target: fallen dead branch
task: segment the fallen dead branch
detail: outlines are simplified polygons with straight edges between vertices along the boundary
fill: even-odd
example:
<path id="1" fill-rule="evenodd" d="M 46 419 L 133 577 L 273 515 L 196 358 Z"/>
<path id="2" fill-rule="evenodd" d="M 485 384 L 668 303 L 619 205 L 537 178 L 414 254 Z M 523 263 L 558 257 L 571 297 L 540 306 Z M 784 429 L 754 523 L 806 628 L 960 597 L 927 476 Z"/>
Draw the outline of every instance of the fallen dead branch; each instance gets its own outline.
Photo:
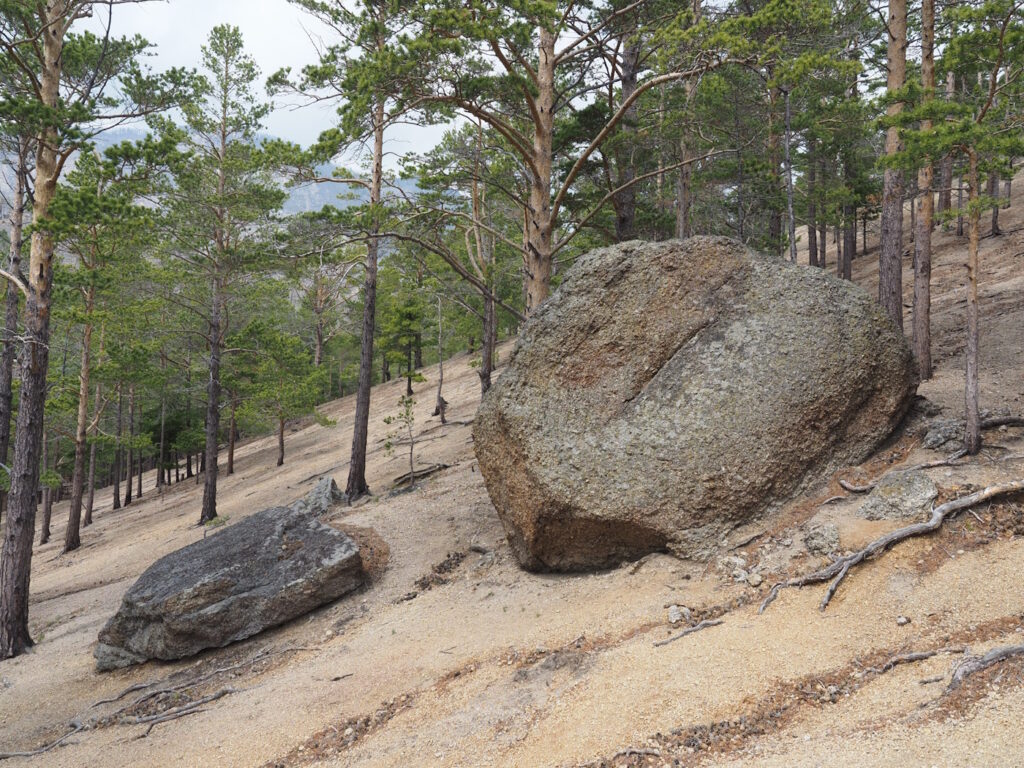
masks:
<path id="1" fill-rule="evenodd" d="M 724 622 L 721 620 L 703 620 L 696 625 L 689 627 L 674 635 L 664 640 L 658 641 L 653 644 L 656 647 L 661 647 L 684 637 L 709 627 L 720 625 Z"/>
<path id="2" fill-rule="evenodd" d="M 798 587 L 830 581 L 827 591 L 820 604 L 820 609 L 824 611 L 851 568 L 907 539 L 934 532 L 940 528 L 944 521 L 962 511 L 992 498 L 1024 491 L 1024 479 L 1011 482 L 990 486 L 978 492 L 945 503 L 933 509 L 929 521 L 914 524 L 892 531 L 873 541 L 861 550 L 838 559 L 825 568 L 804 576 L 793 578 L 774 585 L 760 607 L 759 614 L 763 612 L 777 597 L 781 590 L 790 587 Z"/>
<path id="3" fill-rule="evenodd" d="M 947 692 L 957 689 L 967 677 L 1012 657 L 1024 654 L 1024 645 L 1012 645 L 1010 646 L 1003 646 L 992 650 L 982 656 L 968 656 L 957 665 L 953 671 L 952 678 L 947 688 Z"/>
<path id="4" fill-rule="evenodd" d="M 64 743 L 67 739 L 85 729 L 85 725 L 78 721 L 73 721 L 71 730 L 52 743 L 31 751 L 6 753 L 0 753 L 0 760 L 18 757 L 34 757 L 49 751 Z"/>

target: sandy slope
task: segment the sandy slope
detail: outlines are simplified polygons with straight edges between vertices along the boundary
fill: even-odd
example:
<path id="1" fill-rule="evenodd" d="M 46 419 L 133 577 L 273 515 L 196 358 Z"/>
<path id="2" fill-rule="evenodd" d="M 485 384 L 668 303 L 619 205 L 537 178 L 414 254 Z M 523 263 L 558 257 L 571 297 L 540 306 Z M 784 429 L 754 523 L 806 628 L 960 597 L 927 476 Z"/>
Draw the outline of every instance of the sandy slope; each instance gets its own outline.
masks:
<path id="1" fill-rule="evenodd" d="M 826 613 L 817 610 L 821 589 L 786 591 L 764 616 L 755 609 L 766 588 L 735 584 L 721 569 L 659 556 L 609 572 L 584 576 L 532 576 L 515 567 L 474 463 L 468 425 L 478 400 L 478 383 L 465 355 L 445 367 L 451 426 L 430 417 L 436 370 L 419 386 L 417 461 L 452 464 L 415 491 L 334 512 L 334 523 L 355 530 L 374 529 L 391 550 L 388 566 L 362 593 L 250 641 L 191 660 L 98 675 L 91 664 L 96 634 L 134 578 L 156 558 L 203 535 L 195 526 L 201 489 L 185 482 L 158 498 L 148 483 L 142 502 L 117 512 L 101 507 L 79 553 L 59 555 L 63 531 L 55 525 L 53 544 L 37 549 L 32 584 L 35 652 L 0 664 L 0 750 L 33 748 L 64 733 L 73 719 L 89 722 L 114 712 L 120 704 L 90 705 L 139 682 L 179 679 L 233 666 L 192 690 L 193 699 L 229 686 L 238 689 L 194 715 L 158 725 L 146 739 L 142 725 L 108 724 L 77 733 L 67 745 L 30 761 L 41 766 L 214 766 L 299 765 L 374 766 L 550 766 L 583 764 L 844 765 L 1014 765 L 1024 749 L 1019 713 L 1024 702 L 1023 665 L 1007 663 L 952 695 L 942 695 L 955 654 L 944 654 L 879 675 L 867 670 L 896 653 L 970 644 L 972 651 L 1022 639 L 1024 551 L 1019 507 L 1008 504 L 980 507 L 933 539 L 911 542 L 855 573 Z M 1000 217 L 1009 235 L 984 240 L 982 389 L 985 407 L 1020 411 L 1024 387 L 1024 199 Z M 221 512 L 231 520 L 304 494 L 318 474 L 331 471 L 343 484 L 353 405 L 350 397 L 326 408 L 336 427 L 307 426 L 289 435 L 287 465 L 276 470 L 273 438 L 248 443 L 237 452 L 238 473 L 220 486 Z M 952 417 L 961 410 L 963 240 L 938 234 L 934 281 L 937 376 L 920 390 Z M 743 550 L 767 569 L 801 569 L 817 563 L 799 548 L 803 523 L 814 514 L 839 522 L 845 548 L 857 546 L 892 524 L 857 521 L 855 497 L 820 512 L 816 502 L 835 492 L 834 484 L 795 501 L 768 532 Z M 982 485 L 1024 474 L 1024 461 L 997 461 L 1024 451 L 1022 429 L 990 433 L 983 459 L 963 467 L 929 470 L 940 487 Z M 383 453 L 384 416 L 395 411 L 402 382 L 374 391 L 369 481 L 377 492 L 404 470 L 404 458 Z M 652 645 L 670 634 L 666 606 L 688 605 L 697 617 L 719 616 L 724 623 L 662 647 Z M 895 455 L 911 463 L 937 458 L 908 437 L 881 451 L 876 462 L 845 476 L 871 478 Z M 857 280 L 873 291 L 877 253 L 854 261 Z M 455 553 L 429 587 L 415 583 Z"/>

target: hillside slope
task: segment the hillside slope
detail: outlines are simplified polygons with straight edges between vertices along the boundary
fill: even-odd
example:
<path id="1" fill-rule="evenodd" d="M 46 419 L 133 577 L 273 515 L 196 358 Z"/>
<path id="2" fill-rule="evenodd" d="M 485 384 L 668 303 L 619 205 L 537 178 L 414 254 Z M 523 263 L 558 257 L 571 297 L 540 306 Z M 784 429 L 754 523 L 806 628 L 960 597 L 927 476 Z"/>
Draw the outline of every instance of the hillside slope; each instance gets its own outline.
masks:
<path id="1" fill-rule="evenodd" d="M 516 567 L 474 463 L 469 426 L 480 394 L 475 374 L 464 355 L 444 367 L 450 425 L 430 417 L 437 371 L 429 368 L 416 405 L 417 462 L 452 465 L 413 491 L 334 511 L 331 520 L 362 540 L 376 578 L 362 593 L 250 640 L 194 659 L 97 675 L 92 666 L 96 634 L 133 580 L 156 558 L 205 534 L 196 527 L 202 488 L 183 482 L 157 498 L 149 476 L 142 502 L 116 512 L 101 506 L 79 552 L 61 556 L 59 524 L 50 545 L 37 549 L 32 584 L 33 653 L 0 664 L 0 750 L 28 750 L 62 736 L 73 720 L 89 726 L 58 748 L 32 759 L 32 766 L 296 766 L 851 765 L 974 766 L 1014 764 L 1023 752 L 1024 664 L 1010 661 L 944 695 L 950 668 L 966 645 L 973 651 L 1022 640 L 1024 531 L 1019 500 L 980 506 L 929 538 L 911 541 L 852 573 L 826 612 L 817 611 L 823 588 L 787 589 L 763 616 L 756 609 L 774 579 L 821 562 L 801 548 L 808 521 L 836 523 L 844 549 L 855 549 L 895 524 L 855 516 L 863 497 L 842 493 L 835 479 L 796 500 L 755 540 L 730 542 L 732 553 L 765 575 L 761 585 L 733 581 L 733 562 L 694 564 L 659 555 L 605 573 L 577 576 L 527 574 Z M 982 395 L 984 407 L 1021 413 L 1024 382 L 1024 198 L 1000 216 L 1007 235 L 982 240 Z M 228 525 L 256 510 L 298 498 L 325 472 L 344 482 L 354 402 L 350 397 L 324 408 L 336 426 L 308 425 L 288 435 L 286 465 L 276 470 L 274 438 L 256 440 L 238 449 L 236 475 L 224 479 L 219 495 Z M 951 419 L 962 411 L 964 239 L 937 233 L 933 291 L 937 376 L 919 390 Z M 927 471 L 945 495 L 1024 476 L 1024 430 L 1012 427 L 986 434 L 986 449 L 976 461 Z M 404 455 L 386 455 L 384 415 L 395 412 L 403 381 L 376 388 L 371 419 L 369 484 L 379 495 L 406 468 Z M 864 465 L 836 475 L 860 483 L 894 466 L 940 459 L 910 429 Z M 683 625 L 668 622 L 672 604 L 723 623 L 658 647 Z M 221 697 L 153 728 L 127 721 L 221 693 Z M 878 252 L 854 262 L 856 280 L 873 291 Z M 935 656 L 880 672 L 887 659 L 909 651 L 941 651 Z M 181 688 L 119 712 L 152 689 Z M 150 682 L 113 703 L 92 704 Z"/>

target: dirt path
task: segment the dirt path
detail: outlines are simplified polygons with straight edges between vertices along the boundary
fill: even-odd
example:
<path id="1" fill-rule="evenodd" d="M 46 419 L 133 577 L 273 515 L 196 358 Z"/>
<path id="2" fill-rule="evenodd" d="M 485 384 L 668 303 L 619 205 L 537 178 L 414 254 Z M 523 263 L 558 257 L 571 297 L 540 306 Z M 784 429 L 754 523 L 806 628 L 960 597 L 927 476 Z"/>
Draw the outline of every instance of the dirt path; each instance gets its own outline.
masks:
<path id="1" fill-rule="evenodd" d="M 806 569 L 820 562 L 800 549 L 804 523 L 813 514 L 839 523 L 843 548 L 856 547 L 893 523 L 869 523 L 854 516 L 861 496 L 819 511 L 813 501 L 833 492 L 822 487 L 795 501 L 743 554 L 762 563 L 767 580 L 757 587 L 732 581 L 728 567 L 682 562 L 660 555 L 609 572 L 584 576 L 538 576 L 517 569 L 475 466 L 468 423 L 478 402 L 478 380 L 466 356 L 446 364 L 447 428 L 430 416 L 436 371 L 428 369 L 416 406 L 417 462 L 451 464 L 415 491 L 336 510 L 331 522 L 362 536 L 371 528 L 389 550 L 387 567 L 358 595 L 243 643 L 175 664 L 156 664 L 100 675 L 92 667 L 95 636 L 131 583 L 154 559 L 196 539 L 201 488 L 187 481 L 157 498 L 149 475 L 141 502 L 116 512 L 101 506 L 79 552 L 60 556 L 61 524 L 54 526 L 53 543 L 37 549 L 32 583 L 34 652 L 0 664 L 0 751 L 33 748 L 65 734 L 73 720 L 99 724 L 74 735 L 66 745 L 31 760 L 32 766 L 329 766 L 866 765 L 960 766 L 1013 765 L 1024 749 L 1019 713 L 1024 702 L 1024 665 L 1007 662 L 950 696 L 943 693 L 958 653 L 945 653 L 880 674 L 870 671 L 897 653 L 968 645 L 973 652 L 1022 639 L 1024 547 L 1019 501 L 988 505 L 958 519 L 937 536 L 908 543 L 853 574 L 825 614 L 816 610 L 822 589 L 787 590 L 763 616 L 756 609 L 778 569 Z M 983 240 L 982 389 L 984 406 L 1021 412 L 1024 386 L 1024 198 L 999 217 L 1009 235 Z M 287 464 L 276 470 L 274 438 L 247 443 L 236 454 L 237 473 L 220 487 L 221 512 L 231 523 L 258 509 L 298 498 L 326 471 L 344 482 L 353 406 L 351 397 L 326 407 L 336 426 L 308 425 L 287 435 Z M 963 240 L 939 233 L 933 286 L 937 376 L 920 391 L 952 418 L 962 409 Z M 182 680 L 210 674 L 194 696 L 234 689 L 199 713 L 153 727 L 105 722 L 124 702 L 90 706 L 139 683 Z M 1024 429 L 989 432 L 981 461 L 928 472 L 947 491 L 1024 476 L 1024 461 L 1002 460 L 1024 452 Z M 384 454 L 384 416 L 396 410 L 403 381 L 374 391 L 369 482 L 378 493 L 405 470 L 405 456 Z M 717 617 L 722 623 L 661 647 L 653 645 L 685 625 L 668 623 L 668 606 L 686 606 L 692 618 Z M 912 464 L 938 457 L 908 435 L 896 448 Z M 854 261 L 857 280 L 873 291 L 876 267 L 872 256 Z M 896 449 L 888 447 L 862 472 L 876 475 Z M 59 505 L 53 519 L 62 522 L 67 505 Z"/>

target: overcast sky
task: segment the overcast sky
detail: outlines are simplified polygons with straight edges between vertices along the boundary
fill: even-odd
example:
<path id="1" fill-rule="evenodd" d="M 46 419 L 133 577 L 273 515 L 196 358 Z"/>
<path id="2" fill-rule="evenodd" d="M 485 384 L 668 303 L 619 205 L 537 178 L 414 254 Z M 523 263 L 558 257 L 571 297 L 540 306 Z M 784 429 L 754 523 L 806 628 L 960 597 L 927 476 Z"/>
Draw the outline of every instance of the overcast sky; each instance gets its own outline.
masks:
<path id="1" fill-rule="evenodd" d="M 320 29 L 314 20 L 285 0 L 161 0 L 137 4 L 114 6 L 112 34 L 116 36 L 139 34 L 155 45 L 155 56 L 149 60 L 155 71 L 173 66 L 198 67 L 201 48 L 211 28 L 223 22 L 240 27 L 249 54 L 255 59 L 261 70 L 260 92 L 264 92 L 263 84 L 268 76 L 282 67 L 290 67 L 296 72 L 317 57 L 308 35 L 319 35 Z M 307 147 L 333 120 L 333 107 L 315 106 L 296 109 L 280 105 L 267 119 L 267 132 Z M 440 138 L 441 130 L 398 126 L 389 135 L 388 151 L 399 154 L 412 150 L 420 152 L 432 146 Z M 106 25 L 106 14 L 98 2 L 97 17 L 91 23 L 93 27 Z"/>

